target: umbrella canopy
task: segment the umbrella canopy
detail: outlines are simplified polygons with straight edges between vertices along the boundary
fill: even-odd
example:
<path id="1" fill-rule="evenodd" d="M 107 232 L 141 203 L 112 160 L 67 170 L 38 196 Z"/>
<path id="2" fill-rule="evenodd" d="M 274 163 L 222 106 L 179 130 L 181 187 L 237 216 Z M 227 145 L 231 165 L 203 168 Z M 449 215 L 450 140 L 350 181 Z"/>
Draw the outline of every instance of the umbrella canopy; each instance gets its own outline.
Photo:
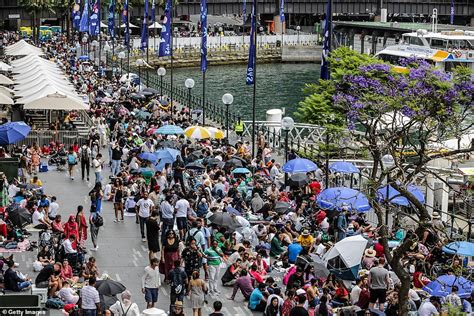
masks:
<path id="1" fill-rule="evenodd" d="M 451 293 L 451 290 L 454 285 L 458 287 L 458 291 L 457 293 L 459 297 L 464 298 L 470 297 L 472 290 L 474 290 L 472 282 L 464 278 L 453 275 L 444 275 L 439 277 L 435 280 L 429 283 L 425 286 L 422 289 L 432 296 L 441 297 L 445 297 Z"/>
<path id="2" fill-rule="evenodd" d="M 156 162 L 158 159 L 156 154 L 155 153 L 151 153 L 145 152 L 144 153 L 140 153 L 138 157 L 141 159 L 146 160 L 152 162 Z"/>
<path id="3" fill-rule="evenodd" d="M 316 278 L 326 278 L 329 276 L 330 272 L 327 268 L 325 262 L 319 257 L 317 255 L 311 254 L 310 256 L 312 260 L 312 262 L 310 263 L 314 268 L 314 273 Z"/>
<path id="4" fill-rule="evenodd" d="M 10 71 L 12 68 L 13 67 L 3 62 L 0 62 L 0 71 Z"/>
<path id="5" fill-rule="evenodd" d="M 130 96 L 130 98 L 138 100 L 142 100 L 146 99 L 145 95 L 137 93 L 132 93 Z"/>
<path id="6" fill-rule="evenodd" d="M 292 174 L 290 178 L 290 184 L 292 184 L 296 186 L 303 186 L 309 183 L 309 179 L 307 175 L 304 173 L 295 173 L 297 174 Z"/>
<path id="7" fill-rule="evenodd" d="M 284 214 L 291 209 L 291 205 L 289 203 L 281 201 L 277 201 L 275 205 L 275 212 L 279 213 L 280 214 Z"/>
<path id="8" fill-rule="evenodd" d="M 162 148 L 173 148 L 175 149 L 180 147 L 180 144 L 178 142 L 170 140 L 163 140 L 165 141 L 160 141 L 158 145 Z"/>
<path id="9" fill-rule="evenodd" d="M 325 209 L 334 210 L 340 211 L 343 206 L 347 206 L 351 210 L 359 212 L 368 212 L 371 208 L 369 202 L 367 198 L 364 194 L 359 191 L 352 189 L 344 187 L 337 187 L 333 188 L 329 188 L 324 190 L 319 194 L 317 198 L 317 202 L 318 206 Z"/>
<path id="10" fill-rule="evenodd" d="M 240 167 L 235 169 L 231 172 L 234 174 L 248 174 L 252 172 L 248 169 L 243 167 Z"/>
<path id="11" fill-rule="evenodd" d="M 29 102 L 25 102 L 23 108 L 31 110 L 34 109 L 38 109 L 45 110 L 43 109 L 56 110 L 63 110 L 67 111 L 74 110 L 88 110 L 88 106 L 84 102 L 70 96 L 56 92 L 33 100 Z"/>
<path id="12" fill-rule="evenodd" d="M 162 27 L 162 25 L 160 23 L 156 22 L 155 22 L 147 27 L 150 29 L 161 29 Z"/>
<path id="13" fill-rule="evenodd" d="M 0 93 L 0 104 L 11 105 L 15 104 L 14 103 L 14 102 L 10 97 L 3 93 Z M 7 93 L 9 92 L 4 92 Z"/>
<path id="14" fill-rule="evenodd" d="M 455 241 L 457 242 L 452 242 L 442 247 L 443 252 L 450 254 L 455 254 L 463 256 L 474 256 L 474 243 L 465 241 Z"/>
<path id="15" fill-rule="evenodd" d="M 211 167 L 218 166 L 223 163 L 220 159 L 214 158 L 207 158 L 205 159 L 204 159 L 203 163 L 209 165 Z"/>
<path id="16" fill-rule="evenodd" d="M 188 164 L 184 167 L 187 169 L 196 170 L 201 170 L 205 169 L 205 166 L 200 163 L 196 162 L 193 162 Z"/>
<path id="17" fill-rule="evenodd" d="M 216 139 L 221 139 L 225 138 L 225 135 L 223 131 L 215 127 L 206 127 L 206 128 L 209 132 L 211 136 L 211 138 Z"/>
<path id="18" fill-rule="evenodd" d="M 31 127 L 21 121 L 16 122 L 10 122 L 0 125 L 0 145 L 4 145 L 13 144 L 26 138 L 30 131 L 31 131 Z"/>
<path id="19" fill-rule="evenodd" d="M 173 163 L 180 154 L 180 151 L 170 148 L 164 148 L 155 152 L 155 156 L 156 156 L 158 160 L 169 160 Z"/>
<path id="20" fill-rule="evenodd" d="M 150 113 L 146 111 L 140 111 L 134 116 L 138 119 L 143 120 L 149 119 L 151 117 L 151 113 Z"/>
<path id="21" fill-rule="evenodd" d="M 0 74 L 0 85 L 10 85 L 14 84 L 14 81 L 4 75 Z"/>
<path id="22" fill-rule="evenodd" d="M 349 162 L 346 162 L 343 161 L 339 162 L 335 162 L 330 165 L 329 168 L 332 171 L 330 172 L 339 173 L 360 173 L 360 170 L 353 164 Z"/>
<path id="23" fill-rule="evenodd" d="M 28 210 L 24 208 L 17 208 L 8 212 L 8 217 L 14 226 L 21 227 L 23 227 L 28 224 L 32 222 L 32 217 Z"/>
<path id="24" fill-rule="evenodd" d="M 100 102 L 103 103 L 112 103 L 115 101 L 111 98 L 109 97 L 105 97 L 101 99 Z"/>
<path id="25" fill-rule="evenodd" d="M 131 23 L 127 23 L 129 24 L 129 28 L 137 28 L 139 27 Z M 126 24 L 124 23 L 120 25 L 120 28 L 124 29 L 126 28 Z"/>
<path id="26" fill-rule="evenodd" d="M 232 215 L 240 216 L 241 214 L 238 210 L 230 206 L 227 206 L 225 209 L 226 212 Z"/>
<path id="27" fill-rule="evenodd" d="M 185 129 L 184 134 L 186 137 L 194 139 L 206 139 L 211 137 L 210 133 L 206 128 L 199 126 L 192 126 Z"/>
<path id="28" fill-rule="evenodd" d="M 234 158 L 231 159 L 225 162 L 224 168 L 227 169 L 242 167 L 243 167 L 243 165 L 242 161 Z"/>
<path id="29" fill-rule="evenodd" d="M 237 220 L 228 213 L 226 212 L 217 212 L 213 214 L 208 218 L 210 222 L 219 226 L 231 228 L 239 227 L 241 226 Z"/>
<path id="30" fill-rule="evenodd" d="M 345 238 L 338 242 L 324 255 L 323 260 L 325 262 L 328 269 L 339 278 L 343 280 L 356 280 L 360 266 L 361 261 L 364 251 L 366 248 L 368 241 L 360 235 Z"/>
<path id="31" fill-rule="evenodd" d="M 164 125 L 159 128 L 154 132 L 155 134 L 170 135 L 174 135 L 183 134 L 184 132 L 184 131 L 181 127 L 174 125 Z"/>
<path id="32" fill-rule="evenodd" d="M 317 165 L 311 161 L 307 159 L 301 158 L 297 158 L 289 161 L 284 165 L 282 169 L 284 172 L 291 173 L 304 173 L 314 171 L 318 169 Z"/>
<path id="33" fill-rule="evenodd" d="M 115 296 L 100 295 L 99 296 L 101 303 L 103 303 L 107 309 L 118 301 L 118 298 L 114 295 Z"/>
<path id="34" fill-rule="evenodd" d="M 146 88 L 141 91 L 142 93 L 145 92 L 152 93 L 150 94 L 155 95 L 159 94 L 159 91 L 153 88 L 148 87 Z"/>
<path id="35" fill-rule="evenodd" d="M 403 196 L 401 196 L 399 192 L 391 186 L 389 184 L 388 189 L 388 199 L 390 203 L 395 204 L 401 206 L 409 206 L 410 204 L 407 198 Z M 423 204 L 425 203 L 425 197 L 423 193 L 417 186 L 413 185 L 408 185 L 406 189 L 415 196 L 418 201 Z M 377 191 L 377 193 L 379 200 L 387 200 L 387 186 L 384 186 Z"/>
<path id="36" fill-rule="evenodd" d="M 98 280 L 95 286 L 100 295 L 109 296 L 111 296 L 119 294 L 126 290 L 126 287 L 121 283 L 120 282 L 109 279 L 105 280 Z"/>

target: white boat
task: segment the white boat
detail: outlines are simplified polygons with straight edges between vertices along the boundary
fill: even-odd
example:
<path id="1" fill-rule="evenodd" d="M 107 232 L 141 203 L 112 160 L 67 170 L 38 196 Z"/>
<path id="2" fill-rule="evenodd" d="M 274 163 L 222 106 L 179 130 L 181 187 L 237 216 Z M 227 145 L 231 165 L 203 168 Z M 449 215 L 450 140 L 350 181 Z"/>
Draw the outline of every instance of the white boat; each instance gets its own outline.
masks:
<path id="1" fill-rule="evenodd" d="M 401 43 L 397 45 L 389 46 L 376 54 L 377 57 L 396 65 L 399 63 L 400 58 L 416 57 L 426 60 L 447 71 L 459 65 L 463 65 L 469 67 L 474 70 L 474 31 L 469 31 L 457 30 L 453 31 L 431 32 L 424 30 L 419 30 L 416 32 L 406 33 L 402 35 Z"/>

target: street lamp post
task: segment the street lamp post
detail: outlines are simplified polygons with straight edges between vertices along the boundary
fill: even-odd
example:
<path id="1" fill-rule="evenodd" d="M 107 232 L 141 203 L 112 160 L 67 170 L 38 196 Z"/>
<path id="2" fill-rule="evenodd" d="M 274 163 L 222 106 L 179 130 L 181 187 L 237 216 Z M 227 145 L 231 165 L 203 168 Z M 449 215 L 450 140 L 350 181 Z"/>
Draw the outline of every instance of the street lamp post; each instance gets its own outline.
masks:
<path id="1" fill-rule="evenodd" d="M 222 34 L 223 28 L 221 27 L 218 28 L 219 36 L 219 48 L 221 48 L 222 44 L 221 46 L 222 42 Z"/>
<path id="2" fill-rule="evenodd" d="M 189 78 L 185 80 L 185 87 L 188 88 L 188 108 L 190 111 L 192 107 L 191 102 L 191 91 L 195 84 L 195 81 L 191 78 Z"/>
<path id="3" fill-rule="evenodd" d="M 162 99 L 163 93 L 163 78 L 166 74 L 166 69 L 162 67 L 160 67 L 159 69 L 158 67 L 157 73 L 160 78 L 160 100 Z"/>
<path id="4" fill-rule="evenodd" d="M 144 64 L 144 61 L 141 59 L 137 59 L 136 62 L 136 66 L 138 67 L 139 73 L 139 87 L 140 89 L 141 81 L 141 68 Z"/>
<path id="5" fill-rule="evenodd" d="M 119 51 L 118 57 L 120 60 L 120 74 L 122 77 L 123 71 L 123 59 L 126 57 L 125 52 L 121 51 L 120 53 Z"/>
<path id="6" fill-rule="evenodd" d="M 88 40 L 88 37 L 85 35 L 87 34 L 85 34 L 82 39 L 83 40 L 81 40 L 84 47 L 84 53 L 85 51 L 88 56 L 87 44 Z"/>
<path id="7" fill-rule="evenodd" d="M 262 34 L 264 30 L 265 29 L 261 26 L 260 25 L 259 30 L 260 35 L 262 35 Z M 263 36 L 260 36 L 260 47 L 263 47 Z"/>
<path id="8" fill-rule="evenodd" d="M 98 65 L 97 64 L 97 49 L 99 45 L 98 41 L 97 40 L 93 40 L 91 44 L 93 46 L 94 50 L 94 64 Z"/>
<path id="9" fill-rule="evenodd" d="M 229 143 L 229 107 L 233 102 L 234 98 L 232 94 L 228 93 L 227 93 L 222 96 L 222 102 L 225 104 L 226 108 L 226 135 L 227 143 Z"/>
<path id="10" fill-rule="evenodd" d="M 300 42 L 300 33 L 301 27 L 299 25 L 296 27 L 297 33 L 297 43 L 299 46 Z"/>
<path id="11" fill-rule="evenodd" d="M 111 46 L 106 42 L 103 48 L 105 53 L 105 68 L 107 71 L 107 60 L 108 54 L 111 50 Z"/>
<path id="12" fill-rule="evenodd" d="M 387 173 L 386 178 L 386 196 L 385 200 L 386 204 L 385 215 L 385 224 L 388 225 L 389 217 L 389 207 L 390 203 L 389 194 L 389 173 Z M 383 168 L 386 169 L 390 169 L 395 163 L 393 156 L 389 154 L 385 154 L 381 159 Z"/>
<path id="13" fill-rule="evenodd" d="M 282 128 L 285 132 L 285 162 L 289 161 L 288 160 L 288 143 L 289 133 L 294 127 L 294 120 L 290 117 L 284 117 L 281 122 L 281 126 Z"/>

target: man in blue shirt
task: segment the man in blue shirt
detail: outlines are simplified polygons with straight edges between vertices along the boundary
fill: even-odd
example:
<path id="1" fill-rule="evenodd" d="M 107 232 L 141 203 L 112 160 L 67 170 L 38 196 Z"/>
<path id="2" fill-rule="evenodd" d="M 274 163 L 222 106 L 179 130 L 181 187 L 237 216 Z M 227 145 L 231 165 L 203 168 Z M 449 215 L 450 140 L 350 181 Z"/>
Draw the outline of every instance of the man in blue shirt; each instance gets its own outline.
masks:
<path id="1" fill-rule="evenodd" d="M 264 295 L 266 285 L 264 284 L 266 283 L 260 283 L 257 288 L 255 288 L 252 292 L 250 296 L 249 303 L 249 309 L 253 311 L 257 311 L 264 312 L 266 307 L 266 299 Z"/>
<path id="2" fill-rule="evenodd" d="M 294 264 L 296 261 L 297 256 L 298 256 L 303 249 L 301 245 L 295 240 L 293 243 L 288 246 L 288 259 L 289 263 Z"/>

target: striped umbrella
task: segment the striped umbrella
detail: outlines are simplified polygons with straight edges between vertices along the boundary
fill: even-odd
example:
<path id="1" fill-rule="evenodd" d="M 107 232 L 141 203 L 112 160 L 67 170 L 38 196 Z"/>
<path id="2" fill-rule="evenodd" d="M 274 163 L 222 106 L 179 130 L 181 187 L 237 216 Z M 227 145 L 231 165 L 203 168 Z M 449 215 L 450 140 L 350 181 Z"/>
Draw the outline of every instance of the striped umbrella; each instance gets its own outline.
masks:
<path id="1" fill-rule="evenodd" d="M 174 135 L 183 134 L 184 132 L 182 128 L 178 126 L 172 125 L 164 125 L 157 129 L 154 133 L 157 134 L 170 135 Z"/>
<path id="2" fill-rule="evenodd" d="M 225 135 L 223 131 L 215 127 L 207 127 L 205 128 L 209 131 L 211 138 L 216 139 L 221 139 L 225 138 Z"/>
<path id="3" fill-rule="evenodd" d="M 184 134 L 186 137 L 194 139 L 204 139 L 211 138 L 210 132 L 205 128 L 204 127 L 196 126 L 192 126 L 185 129 Z"/>

